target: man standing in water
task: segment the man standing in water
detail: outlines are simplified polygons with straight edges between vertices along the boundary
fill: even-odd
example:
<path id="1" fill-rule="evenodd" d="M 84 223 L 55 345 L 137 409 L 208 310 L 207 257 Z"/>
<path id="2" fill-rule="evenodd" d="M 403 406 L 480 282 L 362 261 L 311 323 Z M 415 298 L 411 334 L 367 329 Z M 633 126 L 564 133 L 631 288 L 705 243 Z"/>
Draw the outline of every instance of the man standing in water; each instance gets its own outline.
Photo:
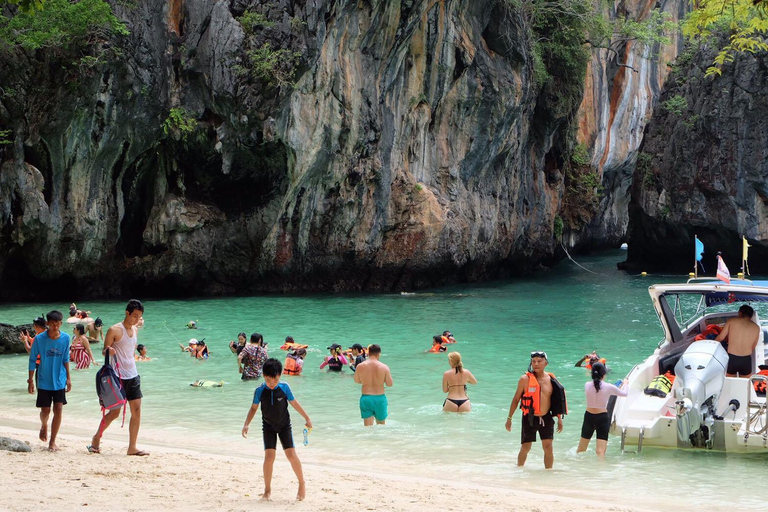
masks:
<path id="1" fill-rule="evenodd" d="M 116 371 L 120 379 L 130 408 L 131 416 L 129 424 L 129 445 L 126 454 L 137 456 L 147 456 L 148 452 L 138 449 L 136 445 L 141 421 L 141 402 L 143 397 L 140 386 L 140 377 L 137 371 L 134 356 L 137 345 L 137 327 L 144 311 L 144 307 L 140 301 L 133 299 L 127 303 L 124 321 L 109 328 L 104 343 L 102 354 L 106 355 L 107 351 L 117 367 Z M 88 446 L 89 453 L 100 453 L 100 443 L 103 432 L 120 414 L 120 407 L 110 411 L 105 415 L 99 425 L 98 432 L 92 437 L 92 444 Z"/>
<path id="2" fill-rule="evenodd" d="M 729 358 L 726 376 L 733 377 L 737 376 L 747 378 L 753 373 L 754 369 L 752 362 L 752 357 L 759 339 L 760 327 L 751 320 L 754 314 L 753 308 L 747 305 L 743 305 L 739 308 L 738 316 L 727 321 L 721 333 L 717 336 L 716 341 L 728 340 L 728 350 Z"/>
<path id="3" fill-rule="evenodd" d="M 562 387 L 553 375 L 544 371 L 548 363 L 546 352 L 535 351 L 531 353 L 531 363 L 528 371 L 519 379 L 517 389 L 511 403 L 505 426 L 506 430 L 511 432 L 512 417 L 520 402 L 523 412 L 521 434 L 521 443 L 517 465 L 522 467 L 525 463 L 529 452 L 538 432 L 544 452 L 545 469 L 552 469 L 554 458 L 553 452 L 554 420 L 553 415 L 558 417 L 557 433 L 561 432 L 563 428 L 562 414 L 566 413 L 565 395 Z"/>
<path id="4" fill-rule="evenodd" d="M 393 380 L 388 366 L 380 362 L 381 349 L 379 345 L 371 344 L 368 351 L 368 359 L 357 366 L 354 376 L 354 381 L 362 385 L 362 395 L 359 402 L 361 414 L 365 426 L 372 426 L 375 418 L 377 424 L 384 424 L 388 414 L 388 403 L 385 394 L 385 386 L 393 387 Z"/>

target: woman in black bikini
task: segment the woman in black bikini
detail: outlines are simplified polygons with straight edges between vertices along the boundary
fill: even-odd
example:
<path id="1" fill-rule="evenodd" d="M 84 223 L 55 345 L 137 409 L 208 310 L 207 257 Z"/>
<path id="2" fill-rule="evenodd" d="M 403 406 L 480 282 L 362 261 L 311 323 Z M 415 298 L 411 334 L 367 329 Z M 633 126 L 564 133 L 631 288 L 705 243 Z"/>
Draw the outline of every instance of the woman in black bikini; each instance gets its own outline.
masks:
<path id="1" fill-rule="evenodd" d="M 471 411 L 471 405 L 466 392 L 466 384 L 477 384 L 477 379 L 467 370 L 463 368 L 460 352 L 452 352 L 448 354 L 448 358 L 451 369 L 444 373 L 442 386 L 444 392 L 449 394 L 443 405 L 444 412 L 467 412 Z"/>

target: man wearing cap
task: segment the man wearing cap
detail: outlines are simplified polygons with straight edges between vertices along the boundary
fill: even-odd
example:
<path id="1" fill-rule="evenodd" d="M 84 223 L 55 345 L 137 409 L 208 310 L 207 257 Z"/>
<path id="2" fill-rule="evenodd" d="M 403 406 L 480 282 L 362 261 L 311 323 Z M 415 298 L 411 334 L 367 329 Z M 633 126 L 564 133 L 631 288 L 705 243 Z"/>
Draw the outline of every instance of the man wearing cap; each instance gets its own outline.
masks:
<path id="1" fill-rule="evenodd" d="M 376 423 L 383 425 L 388 415 L 388 403 L 385 393 L 385 386 L 393 387 L 393 380 L 388 366 L 380 362 L 381 349 L 379 345 L 371 344 L 368 350 L 368 360 L 364 361 L 357 366 L 354 377 L 355 382 L 362 385 L 362 393 L 359 403 L 362 418 L 365 426 L 372 426 L 375 418 Z"/>
<path id="2" fill-rule="evenodd" d="M 546 353 L 541 351 L 531 352 L 531 360 L 529 370 L 519 379 L 517 389 L 511 403 L 505 429 L 511 433 L 512 417 L 519 404 L 523 411 L 521 433 L 521 446 L 518 455 L 517 465 L 521 467 L 525 464 L 527 456 L 538 432 L 544 452 L 545 469 L 552 469 L 554 460 L 553 449 L 554 425 L 554 415 L 558 419 L 557 432 L 561 432 L 563 428 L 562 416 L 566 411 L 564 391 L 562 387 L 552 374 L 545 371 L 548 361 Z M 558 393 L 552 393 L 556 388 Z"/>
<path id="3" fill-rule="evenodd" d="M 366 360 L 366 356 L 363 348 L 361 344 L 355 342 L 350 348 L 352 356 L 355 358 L 354 363 L 349 365 L 353 372 L 359 364 Z"/>
<path id="4" fill-rule="evenodd" d="M 328 347 L 330 354 L 319 367 L 323 369 L 327 366 L 330 372 L 341 372 L 344 365 L 349 365 L 348 361 L 341 351 L 341 345 L 335 343 Z"/>
<path id="5" fill-rule="evenodd" d="M 194 338 L 191 338 L 188 343 L 189 347 L 184 347 L 180 342 L 179 345 L 180 347 L 183 352 L 189 352 L 192 357 L 196 356 L 198 340 Z"/>

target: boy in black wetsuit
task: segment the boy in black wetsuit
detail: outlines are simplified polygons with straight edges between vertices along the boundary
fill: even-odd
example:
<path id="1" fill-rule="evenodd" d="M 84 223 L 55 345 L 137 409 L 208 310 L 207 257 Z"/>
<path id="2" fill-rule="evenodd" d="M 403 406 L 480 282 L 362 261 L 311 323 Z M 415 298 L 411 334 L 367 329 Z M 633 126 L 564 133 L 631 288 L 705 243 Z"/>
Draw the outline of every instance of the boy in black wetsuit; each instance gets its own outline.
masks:
<path id="1" fill-rule="evenodd" d="M 253 403 L 247 415 L 242 432 L 243 437 L 247 437 L 249 426 L 260 406 L 262 407 L 263 436 L 265 455 L 263 466 L 265 489 L 261 499 L 268 500 L 271 494 L 271 485 L 273 466 L 275 460 L 277 439 L 279 438 L 285 453 L 299 481 L 297 499 L 302 501 L 305 497 L 305 484 L 301 464 L 294 447 L 288 404 L 294 407 L 298 413 L 302 415 L 305 421 L 306 428 L 311 429 L 312 425 L 309 417 L 294 397 L 290 388 L 286 383 L 280 382 L 280 378 L 283 369 L 281 363 L 276 359 L 271 358 L 266 360 L 263 366 L 263 375 L 265 383 L 259 386 L 255 391 Z"/>

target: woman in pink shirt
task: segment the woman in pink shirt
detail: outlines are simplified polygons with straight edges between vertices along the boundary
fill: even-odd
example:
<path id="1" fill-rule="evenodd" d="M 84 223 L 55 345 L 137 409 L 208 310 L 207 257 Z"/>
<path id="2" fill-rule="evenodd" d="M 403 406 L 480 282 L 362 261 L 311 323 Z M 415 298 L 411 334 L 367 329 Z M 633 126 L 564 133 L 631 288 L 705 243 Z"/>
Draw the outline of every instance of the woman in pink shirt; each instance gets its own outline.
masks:
<path id="1" fill-rule="evenodd" d="M 585 383 L 585 392 L 587 405 L 582 426 L 581 437 L 578 447 L 577 452 L 585 452 L 593 435 L 597 431 L 597 440 L 596 453 L 598 457 L 604 458 L 606 450 L 610 424 L 610 418 L 607 412 L 607 406 L 610 396 L 627 396 L 626 386 L 621 389 L 612 384 L 604 382 L 607 371 L 604 363 L 593 363 L 591 370 L 592 382 Z"/>

